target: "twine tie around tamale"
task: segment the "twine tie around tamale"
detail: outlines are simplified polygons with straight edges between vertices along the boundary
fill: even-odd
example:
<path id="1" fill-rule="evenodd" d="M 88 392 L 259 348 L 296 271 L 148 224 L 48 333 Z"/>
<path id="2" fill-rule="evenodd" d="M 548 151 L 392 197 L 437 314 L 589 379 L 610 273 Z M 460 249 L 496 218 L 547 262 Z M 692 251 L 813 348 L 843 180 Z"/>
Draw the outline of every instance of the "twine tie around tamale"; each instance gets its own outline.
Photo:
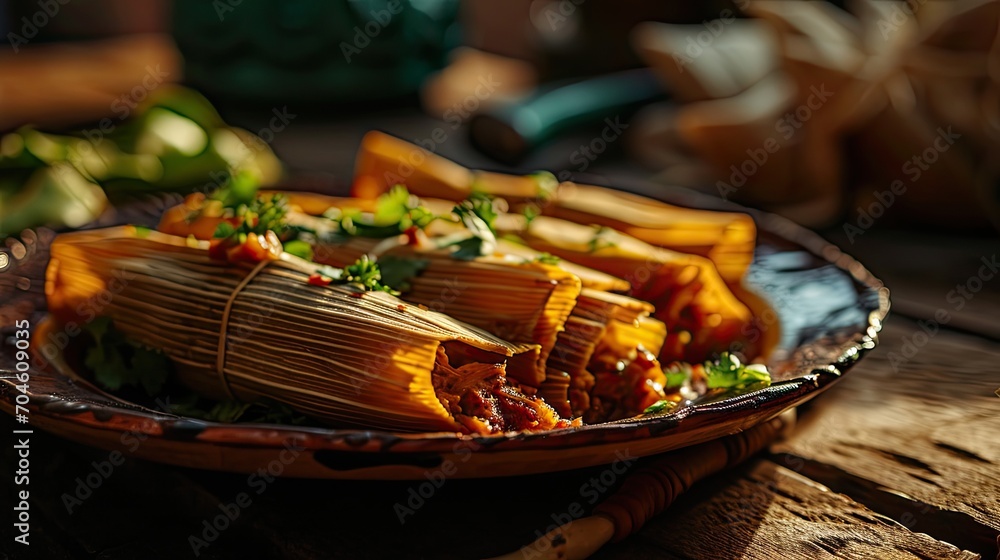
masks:
<path id="1" fill-rule="evenodd" d="M 223 388 L 229 397 L 234 400 L 238 400 L 231 388 L 225 373 L 225 367 L 226 345 L 229 317 L 234 303 L 237 297 L 256 275 L 273 261 L 267 260 L 263 260 L 254 267 L 242 280 L 236 287 L 230 295 L 224 308 L 220 327 L 220 331 L 217 349 L 217 358 L 216 363 L 219 380 Z"/>

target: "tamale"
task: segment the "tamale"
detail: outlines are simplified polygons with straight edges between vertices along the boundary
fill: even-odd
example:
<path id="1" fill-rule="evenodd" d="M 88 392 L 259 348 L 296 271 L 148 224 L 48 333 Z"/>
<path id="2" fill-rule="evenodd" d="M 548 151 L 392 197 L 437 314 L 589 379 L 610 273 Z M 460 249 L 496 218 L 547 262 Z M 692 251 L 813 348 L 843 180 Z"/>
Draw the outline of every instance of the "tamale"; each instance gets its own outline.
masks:
<path id="1" fill-rule="evenodd" d="M 387 243 L 383 240 L 357 237 L 338 243 L 317 244 L 313 249 L 316 262 L 340 267 L 355 261 L 362 255 L 375 255 L 387 269 L 397 264 L 400 268 L 412 270 L 398 287 L 402 293 L 400 297 L 406 301 L 424 306 L 480 328 L 511 342 L 539 344 L 540 352 L 534 373 L 511 372 L 511 376 L 532 387 L 538 387 L 545 377 L 545 363 L 558 335 L 575 304 L 581 288 L 580 278 L 558 267 L 537 262 L 493 256 L 478 257 L 473 260 L 455 259 L 447 249 L 423 249 L 411 245 Z M 380 245 L 388 248 L 378 251 Z"/>
<path id="2" fill-rule="evenodd" d="M 630 297 L 584 288 L 549 360 L 549 374 L 540 391 L 548 403 L 563 415 L 583 416 L 586 422 L 604 421 L 632 415 L 663 398 L 665 378 L 656 358 L 666 337 L 665 324 L 648 316 L 655 310 L 651 304 Z"/>
<path id="3" fill-rule="evenodd" d="M 522 392 L 508 374 L 534 370 L 538 346 L 512 343 L 439 313 L 408 304 L 384 292 L 369 292 L 354 284 L 313 286 L 309 280 L 321 267 L 285 253 L 256 265 L 210 259 L 209 243 L 126 226 L 60 235 L 52 245 L 46 287 L 50 311 L 63 322 L 84 322 L 80 309 L 99 309 L 129 338 L 166 354 L 176 365 L 179 381 L 204 395 L 215 398 L 233 397 L 247 402 L 266 396 L 311 416 L 341 426 L 359 426 L 405 431 L 460 431 L 484 434 L 515 430 L 549 429 L 567 424 L 539 398 Z"/>
<path id="4" fill-rule="evenodd" d="M 546 215 L 582 224 L 595 224 L 617 230 L 657 247 L 661 247 L 680 252 L 702 255 L 714 262 L 721 277 L 728 283 L 739 283 L 752 262 L 756 237 L 756 228 L 752 217 L 741 213 L 709 211 L 678 207 L 637 195 L 600 187 L 565 182 L 560 184 L 554 199 L 543 208 Z"/>
<path id="5" fill-rule="evenodd" d="M 714 262 L 722 278 L 729 284 L 739 284 L 753 259 L 756 231 L 753 219 L 744 213 L 709 211 L 678 207 L 645 197 L 602 187 L 565 182 L 559 183 L 549 174 L 513 175 L 471 170 L 413 144 L 374 130 L 364 137 L 356 159 L 353 195 L 362 198 L 374 198 L 398 184 L 405 184 L 411 192 L 423 198 L 440 198 L 452 201 L 460 201 L 477 192 L 505 199 L 515 205 L 528 201 L 537 201 L 536 207 L 542 214 L 582 224 L 597 224 L 621 231 L 654 246 L 705 256 Z"/>
<path id="6" fill-rule="evenodd" d="M 737 298 L 720 276 L 712 262 L 702 256 L 679 253 L 650 245 L 623 233 L 606 228 L 594 228 L 555 218 L 541 216 L 534 219 L 527 228 L 516 233 L 531 247 L 626 280 L 632 285 L 632 297 L 653 303 L 656 309 L 655 317 L 666 323 L 668 336 L 659 356 L 664 363 L 679 360 L 697 362 L 714 353 L 737 350 L 749 356 L 763 356 L 774 346 L 778 336 L 777 328 L 763 329 L 763 336 L 753 335 L 756 318 L 749 307 Z"/>

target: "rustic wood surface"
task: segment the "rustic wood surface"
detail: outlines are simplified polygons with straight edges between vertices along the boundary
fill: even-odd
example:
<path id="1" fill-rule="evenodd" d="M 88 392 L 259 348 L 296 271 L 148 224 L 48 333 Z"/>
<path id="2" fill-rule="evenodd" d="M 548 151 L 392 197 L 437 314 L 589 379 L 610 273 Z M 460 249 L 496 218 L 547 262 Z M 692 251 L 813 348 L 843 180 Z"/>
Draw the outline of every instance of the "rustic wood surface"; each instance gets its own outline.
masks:
<path id="1" fill-rule="evenodd" d="M 1000 558 L 1000 398 L 993 392 L 1000 388 L 1000 276 L 990 281 L 959 311 L 946 298 L 951 289 L 976 274 L 981 259 L 1000 251 L 997 238 L 955 238 L 942 235 L 869 231 L 850 245 L 835 228 L 829 236 L 871 268 L 893 290 L 894 308 L 882 334 L 880 346 L 828 392 L 800 410 L 798 426 L 780 443 L 745 465 L 702 481 L 631 538 L 606 546 L 595 559 L 772 558 Z M 12 545 L 12 523 L 0 523 L 0 559 L 175 559 L 195 557 L 189 538 L 203 536 L 204 523 L 246 491 L 253 499 L 227 529 L 198 550 L 198 558 L 470 558 L 500 555 L 531 542 L 558 521 L 587 513 L 613 489 L 593 490 L 607 468 L 487 481 L 448 480 L 402 524 L 394 507 L 409 500 L 413 483 L 274 480 L 259 495 L 243 476 L 180 469 L 126 458 L 81 503 L 68 510 L 63 498 L 106 461 L 109 454 L 37 432 L 32 441 L 32 546 Z M 330 159 L 326 148 L 357 144 L 350 138 L 330 142 L 327 129 L 302 126 L 303 132 L 276 139 L 276 149 L 294 168 L 323 169 L 344 177 L 352 152 Z M 13 449 L 5 443 L 0 460 L 0 504 L 12 504 Z M 948 310 L 951 319 L 923 343 L 919 321 L 932 318 L 938 309 Z M 426 121 L 414 127 L 391 131 L 412 139 L 427 138 Z M 461 143 L 447 143 L 441 150 L 472 165 L 482 163 L 455 151 Z M 904 363 L 893 363 L 891 355 L 903 355 L 908 343 L 920 346 Z M 359 135 L 372 124 L 365 122 L 343 134 Z M 14 423 L 4 415 L 2 424 L 8 434 Z M 629 473 L 625 472 L 610 483 L 616 487 Z"/>

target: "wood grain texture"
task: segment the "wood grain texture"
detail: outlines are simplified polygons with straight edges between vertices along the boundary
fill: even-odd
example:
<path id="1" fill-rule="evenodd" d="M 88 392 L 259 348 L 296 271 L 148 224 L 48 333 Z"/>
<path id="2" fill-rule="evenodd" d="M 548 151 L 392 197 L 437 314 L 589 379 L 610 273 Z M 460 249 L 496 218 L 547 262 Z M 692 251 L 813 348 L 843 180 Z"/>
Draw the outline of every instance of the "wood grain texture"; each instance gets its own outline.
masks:
<path id="1" fill-rule="evenodd" d="M 648 524 L 638 538 L 604 550 L 592 558 L 603 560 L 614 558 L 684 558 L 713 559 L 757 558 L 810 559 L 837 558 L 881 559 L 970 559 L 980 557 L 922 534 L 911 532 L 901 525 L 774 462 L 761 460 L 740 471 L 737 479 L 729 482 L 725 477 L 708 481 L 661 517 Z"/>
<path id="2" fill-rule="evenodd" d="M 910 508 L 884 501 L 871 491 L 869 505 L 895 515 L 897 520 L 912 529 L 935 534 L 951 511 L 954 523 L 967 526 L 966 539 L 978 535 L 982 551 L 995 546 L 996 533 L 1000 531 L 1000 400 L 994 392 L 1000 384 L 1000 349 L 995 343 L 942 330 L 930 337 L 913 324 L 899 320 L 889 323 L 882 335 L 884 349 L 869 356 L 846 379 L 812 404 L 792 437 L 773 447 L 774 452 L 791 454 L 790 461 L 806 460 L 809 474 L 846 492 L 853 480 L 855 493 L 880 486 L 912 502 Z M 920 348 L 912 358 L 906 359 L 903 350 L 908 343 Z"/>

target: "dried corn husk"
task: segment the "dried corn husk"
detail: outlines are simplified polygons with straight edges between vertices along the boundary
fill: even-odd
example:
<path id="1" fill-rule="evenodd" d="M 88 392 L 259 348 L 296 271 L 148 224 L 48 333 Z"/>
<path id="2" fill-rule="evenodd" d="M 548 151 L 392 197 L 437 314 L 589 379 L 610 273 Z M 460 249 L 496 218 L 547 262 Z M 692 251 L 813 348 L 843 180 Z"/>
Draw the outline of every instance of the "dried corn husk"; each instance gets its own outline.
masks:
<path id="1" fill-rule="evenodd" d="M 736 284 L 740 282 L 753 259 L 756 230 L 752 217 L 739 213 L 706 211 L 674 206 L 644 197 L 601 187 L 564 182 L 555 187 L 542 175 L 519 176 L 471 170 L 413 144 L 373 130 L 364 136 L 355 163 L 354 194 L 361 198 L 374 198 L 398 184 L 405 184 L 410 192 L 422 198 L 437 198 L 453 201 L 463 200 L 476 191 L 507 200 L 513 204 L 534 200 L 543 214 L 583 224 L 598 224 L 624 232 L 655 246 L 705 256 L 715 263 L 721 276 L 727 283 Z"/>
<path id="2" fill-rule="evenodd" d="M 122 227 L 60 235 L 52 246 L 46 289 L 52 314 L 64 321 L 81 322 L 80 310 L 97 308 L 112 318 L 116 327 L 134 340 L 164 352 L 177 364 L 180 381 L 206 396 L 225 397 L 229 392 L 242 401 L 267 396 L 314 417 L 342 425 L 414 431 L 458 430 L 485 433 L 504 428 L 460 413 L 455 396 L 438 394 L 445 384 L 452 388 L 490 374 L 500 384 L 508 372 L 533 371 L 538 357 L 538 346 L 510 343 L 440 313 L 409 305 L 384 292 L 365 292 L 353 285 L 313 286 L 306 281 L 318 266 L 284 253 L 280 260 L 267 262 L 248 280 L 252 267 L 209 259 L 207 242 Z M 539 411 L 538 429 L 552 428 L 559 419 L 549 407 L 506 386 L 516 400 L 522 399 Z M 230 309 L 226 326 L 222 323 L 228 302 Z M 451 377 L 439 384 L 444 369 Z"/>
<path id="3" fill-rule="evenodd" d="M 749 356 L 763 356 L 774 346 L 778 336 L 778 328 L 765 329 L 764 336 L 747 337 L 756 318 L 752 310 L 736 296 L 720 275 L 711 261 L 702 256 L 680 253 L 651 245 L 621 232 L 608 229 L 601 230 L 552 217 L 538 216 L 526 229 L 516 232 L 531 247 L 626 280 L 632 285 L 632 296 L 653 304 L 656 308 L 655 317 L 666 324 L 668 335 L 660 355 L 660 361 L 684 360 L 698 362 L 714 352 L 738 350 Z"/>
<path id="4" fill-rule="evenodd" d="M 422 305 L 478 327 L 514 343 L 539 344 L 540 352 L 534 373 L 530 375 L 511 372 L 511 376 L 532 387 L 538 387 L 545 377 L 546 361 L 566 320 L 576 303 L 576 298 L 581 289 L 580 278 L 557 266 L 499 256 L 485 256 L 470 261 L 455 259 L 447 249 L 423 249 L 410 245 L 389 243 L 385 251 L 377 248 L 386 245 L 384 240 L 357 237 L 338 243 L 317 244 L 314 249 L 315 261 L 340 267 L 353 262 L 362 255 L 369 254 L 381 259 L 396 258 L 421 261 L 422 267 L 419 273 L 407 280 L 408 285 L 401 296 L 406 301 Z"/>
<path id="5" fill-rule="evenodd" d="M 605 188 L 565 182 L 561 184 L 552 203 L 545 207 L 545 214 L 581 224 L 594 224 L 615 229 L 652 245 L 679 252 L 701 255 L 715 263 L 719 274 L 727 283 L 740 283 L 752 261 L 755 247 L 756 229 L 752 218 L 745 214 L 699 210 L 674 206 L 644 197 Z"/>
<path id="6" fill-rule="evenodd" d="M 579 416 L 590 410 L 591 394 L 595 384 L 595 372 L 624 370 L 642 352 L 659 353 L 667 334 L 665 324 L 649 316 L 655 310 L 651 304 L 626 296 L 584 288 L 577 300 L 577 304 L 549 358 L 547 376 L 540 390 L 540 395 L 561 414 Z M 660 368 L 656 362 L 653 367 Z"/>

